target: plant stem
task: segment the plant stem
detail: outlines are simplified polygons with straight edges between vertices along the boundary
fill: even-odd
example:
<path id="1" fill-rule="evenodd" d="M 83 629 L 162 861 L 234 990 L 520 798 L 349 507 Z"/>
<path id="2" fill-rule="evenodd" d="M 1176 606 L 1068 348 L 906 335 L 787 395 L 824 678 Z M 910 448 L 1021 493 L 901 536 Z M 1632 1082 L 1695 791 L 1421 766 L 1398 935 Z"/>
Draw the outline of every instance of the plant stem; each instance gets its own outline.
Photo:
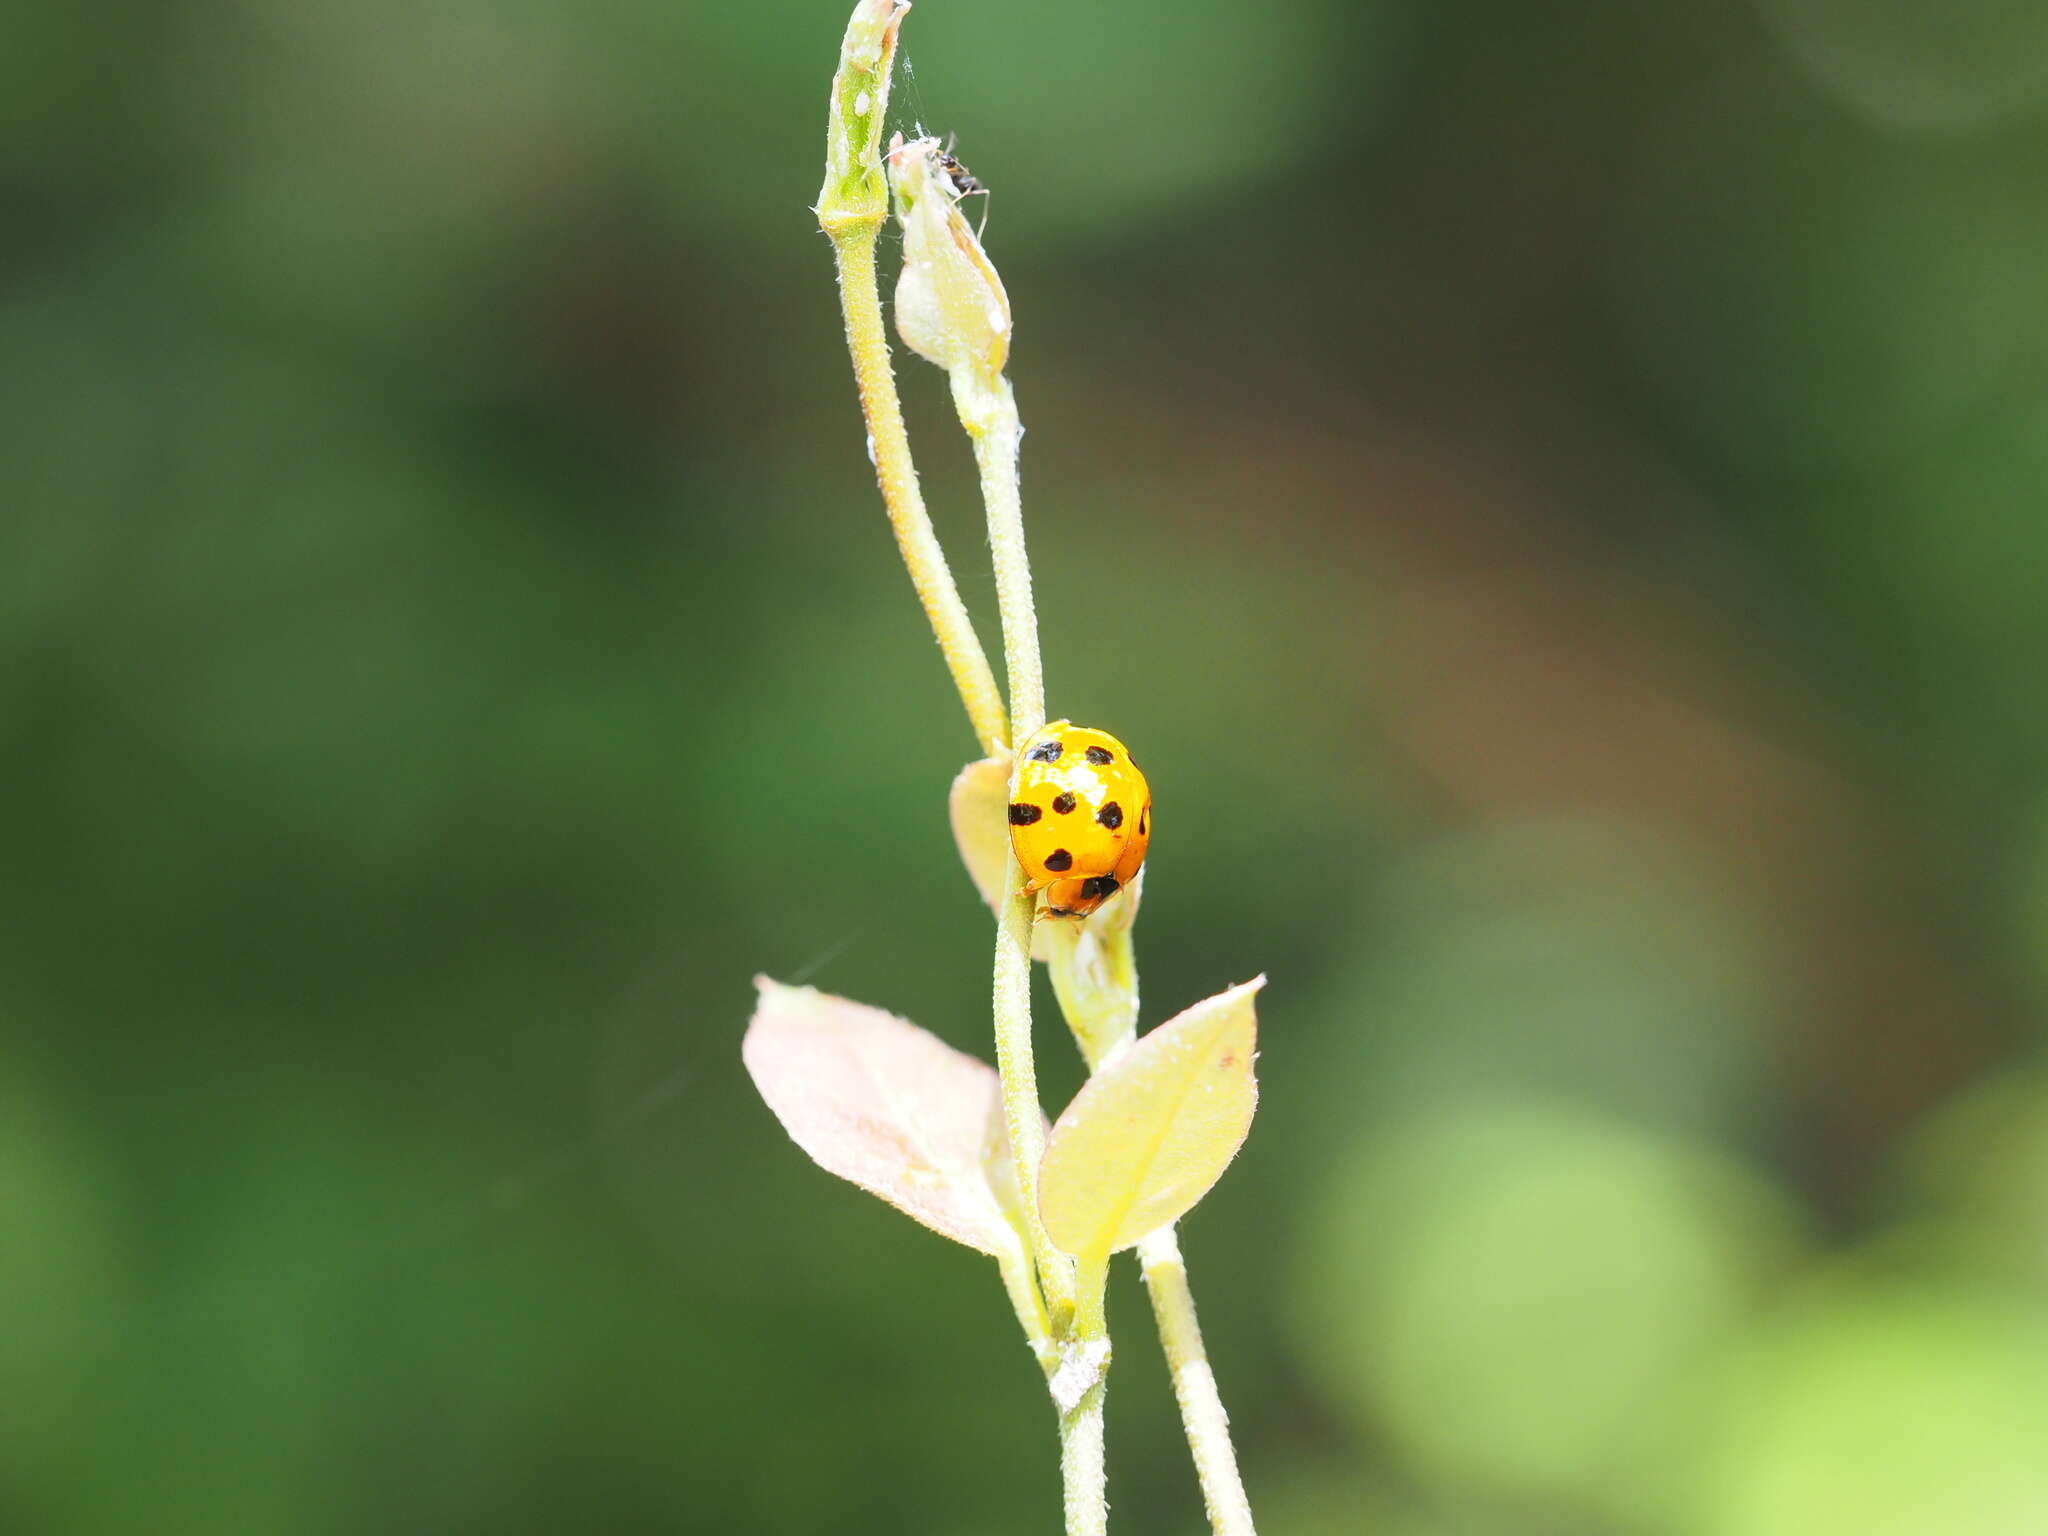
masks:
<path id="1" fill-rule="evenodd" d="M 1214 1536 L 1255 1536 L 1254 1522 L 1240 1475 L 1215 1377 L 1206 1357 L 1184 1263 L 1173 1226 L 1169 1226 L 1140 1241 L 1138 1252 Z"/>
<path id="2" fill-rule="evenodd" d="M 1253 1519 L 1241 1479 L 1218 1386 L 1206 1357 L 1191 1289 L 1174 1227 L 1170 1226 L 1139 1242 L 1138 1255 L 1214 1536 L 1255 1536 Z M 1052 967 L 1056 993 L 1092 1076 L 1135 1037 L 1138 977 L 1128 927 L 1097 937 L 1101 952 L 1084 957 L 1078 947 L 1055 953 Z"/>
<path id="3" fill-rule="evenodd" d="M 828 108 L 825 176 L 816 210 L 820 226 L 833 242 L 847 336 L 880 488 L 902 555 L 983 750 L 994 755 L 1008 742 L 1003 707 L 988 660 L 975 634 L 925 510 L 896 391 L 879 299 L 875 258 L 876 240 L 890 208 L 888 188 L 879 149 L 900 25 L 909 7 L 905 0 L 857 0 L 843 38 Z"/>
<path id="4" fill-rule="evenodd" d="M 1036 899 L 1023 889 L 1022 871 L 1012 857 L 1005 871 L 1007 898 L 1000 913 L 994 979 L 998 1061 L 1017 1172 L 1038 1265 L 1061 1345 L 1062 1363 L 1051 1382 L 1059 1417 L 1066 1536 L 1107 1536 L 1107 1514 L 1103 1416 L 1109 1348 L 1104 1312 L 1106 1261 L 1087 1264 L 1077 1274 L 1045 1233 L 1038 1206 L 1038 1168 L 1044 1153 L 1030 1014 L 1031 951 Z M 961 368 L 951 374 L 956 407 L 973 443 L 987 516 L 1003 631 L 1013 740 L 1022 742 L 1045 722 L 1043 677 L 1019 489 L 1018 448 L 1022 431 L 1008 379 Z M 1070 1403 L 1062 1396 L 1068 1371 L 1082 1372 L 1086 1388 Z"/>
<path id="5" fill-rule="evenodd" d="M 1013 723 L 1020 740 L 1044 724 L 1043 683 L 1017 480 L 1018 423 L 1011 389 L 999 372 L 1003 345 L 988 353 L 992 374 L 952 369 L 954 398 L 975 445 L 993 548 L 1009 685 L 1011 722 L 924 509 L 889 360 L 876 276 L 875 244 L 889 201 L 878 149 L 896 37 L 908 0 L 858 0 L 843 41 L 828 120 L 826 178 L 816 210 L 834 245 L 847 334 L 879 485 L 905 562 L 985 754 L 1006 752 Z M 993 968 L 993 1012 L 1006 1125 L 1037 1278 L 1035 1287 L 1021 1255 L 1000 1261 L 1004 1282 L 1059 1406 L 1067 1536 L 1107 1536 L 1102 1406 L 1108 1351 L 1102 1304 L 1107 1261 L 1088 1265 L 1087 1299 L 1077 1308 L 1073 1265 L 1047 1237 L 1038 1205 L 1038 1172 L 1046 1140 L 1035 1074 L 1030 1007 L 1031 949 L 1035 902 L 1013 857 L 1008 861 Z M 994 316 L 1007 336 L 1007 304 Z M 1000 300 L 1000 285 L 989 268 L 988 280 Z"/>
<path id="6" fill-rule="evenodd" d="M 1030 952 L 1034 897 L 1022 891 L 1021 872 L 1012 857 L 1005 876 L 1012 893 L 999 914 L 993 977 L 993 1013 L 998 1067 L 1013 1165 L 1035 1263 L 1056 1338 L 1066 1336 L 1076 1306 L 1071 1262 L 1053 1246 L 1044 1228 L 1038 1202 L 1038 1172 L 1045 1146 L 1043 1116 L 1036 1082 L 1030 1007 Z"/>
<path id="7" fill-rule="evenodd" d="M 880 216 L 872 224 L 842 225 L 833 235 L 847 335 L 879 483 L 898 546 L 976 734 L 987 754 L 1001 752 L 1008 741 L 1003 705 L 989 661 L 977 637 L 925 508 L 907 437 L 889 355 L 877 284 L 875 248 Z"/>
<path id="8" fill-rule="evenodd" d="M 1060 1423 L 1061 1456 L 1066 1536 L 1105 1536 L 1107 1528 L 1106 1475 L 1104 1448 L 1104 1402 L 1106 1394 L 1106 1375 L 1090 1387 L 1073 1410 L 1062 1415 Z"/>
<path id="9" fill-rule="evenodd" d="M 1107 1256 L 1083 1261 L 1077 1266 L 1075 1311 L 1064 1370 L 1083 1372 L 1086 1387 L 1070 1405 L 1062 1400 L 1060 1378 L 1053 1380 L 1055 1400 L 1061 1407 L 1060 1433 L 1067 1536 L 1105 1536 L 1107 1523 L 1104 1411 L 1110 1351 L 1105 1312 Z"/>
<path id="10" fill-rule="evenodd" d="M 951 379 L 957 412 L 973 443 L 988 523 L 1004 642 L 1011 720 L 1015 741 L 1022 742 L 1045 723 L 1042 665 L 1021 506 L 1019 456 L 1022 430 L 1010 382 L 1000 373 L 992 379 L 965 367 L 954 371 Z"/>
<path id="11" fill-rule="evenodd" d="M 1049 1377 L 1059 1364 L 1058 1350 L 1053 1342 L 1043 1297 L 1033 1277 L 1032 1262 L 1020 1247 L 1014 1254 L 998 1257 L 1001 1278 L 1034 1357 Z"/>
<path id="12" fill-rule="evenodd" d="M 1018 478 L 1017 453 L 1021 432 L 1011 386 L 998 370 L 966 362 L 949 372 L 958 414 L 971 439 L 981 475 L 1004 640 L 1011 727 L 1019 743 L 1044 724 L 1044 688 Z M 1013 857 L 1006 862 L 1005 890 L 1009 893 L 999 912 L 993 983 L 994 1025 L 1008 1132 L 1035 1259 L 1057 1334 L 1064 1336 L 1075 1301 L 1071 1264 L 1047 1238 L 1038 1207 L 1038 1168 L 1045 1149 L 1031 1025 L 1031 952 L 1036 900 L 1025 888 L 1021 870 Z"/>
<path id="13" fill-rule="evenodd" d="M 915 587 L 984 753 L 998 753 L 1010 739 L 994 677 L 926 512 L 897 395 L 879 289 L 874 281 L 874 242 L 889 214 L 889 185 L 881 157 L 883 119 L 889 110 L 889 76 L 908 0 L 860 0 L 847 22 L 825 122 L 825 182 L 817 194 L 817 225 L 828 235 L 840 268 L 840 307 L 846 311 L 846 348 L 852 352 L 874 468 L 911 584 Z"/>

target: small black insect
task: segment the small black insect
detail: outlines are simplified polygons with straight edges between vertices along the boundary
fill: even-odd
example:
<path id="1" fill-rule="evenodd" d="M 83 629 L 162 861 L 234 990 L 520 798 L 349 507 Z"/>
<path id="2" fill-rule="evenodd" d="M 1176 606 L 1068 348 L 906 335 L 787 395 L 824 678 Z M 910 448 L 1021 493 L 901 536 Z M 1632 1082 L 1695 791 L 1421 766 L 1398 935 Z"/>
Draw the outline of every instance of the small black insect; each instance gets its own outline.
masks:
<path id="1" fill-rule="evenodd" d="M 959 158 L 952 153 L 953 138 L 949 135 L 944 147 L 936 150 L 935 162 L 953 186 L 956 200 L 972 195 L 981 195 L 992 200 L 989 188 L 978 180 Z M 977 239 L 985 231 L 988 203 L 984 203 L 981 225 L 977 232 Z"/>
<path id="2" fill-rule="evenodd" d="M 940 151 L 937 157 L 938 164 L 952 183 L 958 195 L 965 196 L 989 191 L 951 151 Z"/>

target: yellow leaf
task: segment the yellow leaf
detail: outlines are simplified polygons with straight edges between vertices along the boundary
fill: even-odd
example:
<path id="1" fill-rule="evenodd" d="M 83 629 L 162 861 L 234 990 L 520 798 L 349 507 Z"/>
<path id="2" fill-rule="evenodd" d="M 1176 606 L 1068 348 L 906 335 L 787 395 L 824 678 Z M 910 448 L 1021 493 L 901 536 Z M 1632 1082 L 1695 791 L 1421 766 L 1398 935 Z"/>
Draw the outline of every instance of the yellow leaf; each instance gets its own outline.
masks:
<path id="1" fill-rule="evenodd" d="M 1238 1151 L 1249 1129 L 1257 1100 L 1253 1064 L 1256 1042 L 1255 995 L 1266 979 L 1261 977 L 1195 1005 L 1115 1056 L 1089 1080 L 1057 1122 L 1040 1172 L 1040 1208 L 1046 1231 L 1059 1247 L 1085 1261 L 1102 1259 L 1180 1218 L 1206 1194 Z"/>
<path id="2" fill-rule="evenodd" d="M 963 862 L 984 902 L 994 909 L 998 904 L 1011 851 L 1006 816 L 1010 764 L 1007 758 L 987 758 L 968 763 L 954 779 L 949 796 L 950 821 Z"/>

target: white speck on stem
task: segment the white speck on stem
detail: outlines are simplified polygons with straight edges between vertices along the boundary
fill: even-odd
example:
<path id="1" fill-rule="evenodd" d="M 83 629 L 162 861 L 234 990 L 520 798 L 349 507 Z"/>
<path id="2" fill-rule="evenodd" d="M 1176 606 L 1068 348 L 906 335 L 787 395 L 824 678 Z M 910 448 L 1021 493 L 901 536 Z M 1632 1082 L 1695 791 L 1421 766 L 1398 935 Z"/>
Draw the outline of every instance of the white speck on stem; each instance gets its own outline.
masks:
<path id="1" fill-rule="evenodd" d="M 1109 1340 L 1098 1339 L 1068 1349 L 1062 1363 L 1050 1381 L 1051 1395 L 1062 1414 L 1070 1413 L 1083 1397 L 1101 1378 L 1109 1358 L 1111 1347 Z"/>
<path id="2" fill-rule="evenodd" d="M 877 450 L 874 436 L 870 432 L 865 439 L 866 454 L 872 466 L 877 464 Z"/>
<path id="3" fill-rule="evenodd" d="M 865 115 L 870 109 L 872 103 L 870 94 L 864 90 L 857 95 L 853 104 L 853 112 L 858 115 Z"/>

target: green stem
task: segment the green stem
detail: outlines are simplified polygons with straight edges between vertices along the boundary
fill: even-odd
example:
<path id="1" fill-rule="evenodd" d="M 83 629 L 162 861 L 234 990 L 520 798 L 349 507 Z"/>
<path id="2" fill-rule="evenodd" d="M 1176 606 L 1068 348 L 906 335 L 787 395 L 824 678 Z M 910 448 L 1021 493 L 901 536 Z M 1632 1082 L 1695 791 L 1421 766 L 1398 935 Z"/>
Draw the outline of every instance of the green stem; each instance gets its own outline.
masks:
<path id="1" fill-rule="evenodd" d="M 1042 1111 L 1036 1083 L 1030 1004 L 1030 952 L 1034 898 L 1021 890 L 1021 872 L 1012 857 L 1007 866 L 1007 889 L 1014 892 L 1000 911 L 993 974 L 993 1020 L 1006 1126 L 1031 1249 L 1055 1336 L 1065 1336 L 1076 1303 L 1071 1262 L 1053 1245 L 1044 1228 L 1038 1201 L 1038 1171 L 1044 1155 L 1045 1137 Z"/>
<path id="2" fill-rule="evenodd" d="M 1087 1390 L 1073 1409 L 1062 1415 L 1060 1422 L 1061 1456 L 1066 1536 L 1106 1536 L 1107 1522 L 1104 1410 L 1107 1373 Z"/>
<path id="3" fill-rule="evenodd" d="M 989 662 L 973 629 L 923 503 L 895 385 L 879 297 L 875 257 L 876 238 L 888 215 L 889 195 L 879 150 L 900 23 L 909 6 L 902 0 L 858 0 L 844 34 L 828 110 L 825 177 L 816 210 L 820 226 L 833 241 L 848 342 L 881 491 L 902 556 L 978 738 L 987 754 L 1001 751 L 1008 741 L 1003 707 Z"/>
<path id="4" fill-rule="evenodd" d="M 1049 1377 L 1057 1367 L 1060 1356 L 1052 1338 L 1044 1300 L 1035 1280 L 1030 1256 L 1020 1247 L 1013 1253 L 998 1258 L 1000 1274 L 1013 1308 L 1035 1358 Z"/>
<path id="5" fill-rule="evenodd" d="M 1031 945 L 1036 903 L 1013 856 L 1007 863 L 994 971 L 994 1006 L 998 1060 L 1017 1174 L 1039 1273 L 1060 1342 L 1061 1364 L 1050 1381 L 1059 1414 L 1066 1536 L 1106 1536 L 1107 1516 L 1103 1410 L 1109 1349 L 1103 1307 L 1107 1261 L 1086 1265 L 1078 1275 L 1044 1232 L 1037 1191 L 1043 1141 L 1031 1027 Z M 956 407 L 973 443 L 988 521 L 1004 640 L 1013 741 L 1021 742 L 1040 728 L 1045 716 L 1042 668 L 1019 489 L 1018 456 L 1021 428 L 1008 379 L 963 367 L 951 374 Z"/>
<path id="6" fill-rule="evenodd" d="M 1110 1355 L 1105 1309 L 1108 1258 L 1104 1255 L 1078 1262 L 1075 1277 L 1075 1309 L 1070 1333 L 1062 1348 L 1063 1364 L 1052 1380 L 1053 1395 L 1061 1411 L 1060 1427 L 1067 1536 L 1105 1536 L 1107 1522 L 1104 1411 Z"/>
<path id="7" fill-rule="evenodd" d="M 1001 752 L 1007 740 L 1003 703 L 988 659 L 977 637 L 926 510 L 911 453 L 891 365 L 877 284 L 875 248 L 881 218 L 842 225 L 833 234 L 848 341 L 881 491 L 898 546 L 977 737 L 986 753 Z"/>
<path id="8" fill-rule="evenodd" d="M 1170 1226 L 1139 1242 L 1138 1255 L 1214 1536 L 1256 1536 L 1253 1519 L 1240 1474 L 1218 1386 L 1206 1356 L 1191 1289 L 1174 1228 Z M 1058 943 L 1070 930 L 1056 934 L 1051 970 L 1061 1007 L 1092 1074 L 1135 1037 L 1138 977 L 1128 928 Z"/>
<path id="9" fill-rule="evenodd" d="M 1169 1226 L 1139 1242 L 1138 1252 L 1214 1536 L 1255 1536 L 1254 1522 L 1239 1470 L 1216 1380 L 1207 1360 L 1185 1267 L 1174 1228 Z"/>
<path id="10" fill-rule="evenodd" d="M 1021 743 L 1042 726 L 1046 717 L 1042 664 L 1021 505 L 1019 457 L 1022 430 L 1011 385 L 1005 375 L 987 376 L 968 367 L 954 370 L 951 379 L 956 408 L 973 444 L 988 524 L 1003 633 L 1013 739 Z"/>
<path id="11" fill-rule="evenodd" d="M 876 275 L 875 243 L 889 200 L 878 150 L 892 61 L 906 0 L 858 0 L 843 41 L 829 110 L 825 180 L 816 212 L 835 249 L 847 335 L 879 483 L 898 545 L 985 754 L 996 755 L 1044 722 L 1043 683 L 1017 483 L 1016 456 L 1020 430 L 1007 380 L 954 378 L 955 398 L 974 441 L 989 518 L 1004 636 L 1012 719 L 1006 723 L 1002 700 L 924 508 L 889 359 Z M 1013 858 L 1008 866 L 993 969 L 993 1012 L 1006 1124 L 1037 1277 L 1035 1287 L 1022 1254 L 1000 1261 L 1004 1284 L 1060 1405 L 1067 1536 L 1106 1536 L 1102 1406 L 1108 1346 L 1102 1327 L 1103 1265 L 1091 1266 L 1087 1334 L 1079 1337 L 1072 1263 L 1049 1242 L 1038 1207 L 1038 1172 L 1046 1139 L 1035 1077 L 1030 1014 L 1030 954 L 1035 903 Z M 971 422 L 964 388 L 971 384 L 979 409 Z"/>

